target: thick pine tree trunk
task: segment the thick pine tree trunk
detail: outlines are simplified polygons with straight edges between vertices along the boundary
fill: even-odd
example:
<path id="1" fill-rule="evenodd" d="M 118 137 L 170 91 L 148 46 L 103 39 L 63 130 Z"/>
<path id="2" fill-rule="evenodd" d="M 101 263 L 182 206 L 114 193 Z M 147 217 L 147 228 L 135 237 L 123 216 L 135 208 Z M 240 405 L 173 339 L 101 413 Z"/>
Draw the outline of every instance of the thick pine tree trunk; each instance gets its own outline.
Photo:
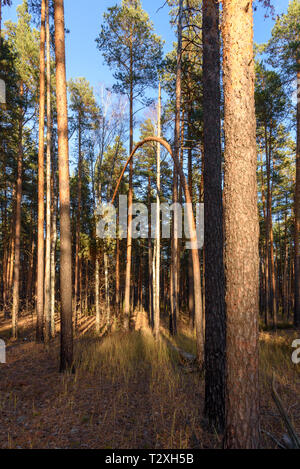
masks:
<path id="1" fill-rule="evenodd" d="M 258 327 L 259 305 L 259 262 L 258 241 L 259 235 L 256 170 L 257 165 L 254 90 L 253 23 L 253 7 L 251 0 L 223 0 L 223 23 L 222 27 L 224 50 L 223 58 L 225 113 L 224 121 L 225 129 L 225 174 L 224 187 L 225 209 L 225 253 L 227 332 L 227 397 L 225 447 L 250 449 L 259 447 L 259 393 L 258 370 Z"/>
<path id="2" fill-rule="evenodd" d="M 38 225 L 37 258 L 37 301 L 36 303 L 37 319 L 36 338 L 38 342 L 43 340 L 44 313 L 44 135 L 45 113 L 45 46 L 46 34 L 45 29 L 46 7 L 46 0 L 42 0 L 41 5 L 41 19 L 40 42 L 40 78 L 39 89 L 40 93 L 39 98 L 39 140 L 38 163 Z"/>
<path id="3" fill-rule="evenodd" d="M 225 422 L 225 357 L 226 335 L 225 294 L 224 265 L 223 260 L 223 236 L 222 171 L 220 109 L 220 49 L 219 26 L 219 4 L 212 0 L 203 0 L 203 73 L 204 151 L 204 177 L 205 243 L 205 378 L 205 413 L 211 425 L 218 430 L 223 430 Z"/>
<path id="4" fill-rule="evenodd" d="M 60 371 L 64 371 L 71 368 L 73 364 L 73 337 L 72 314 L 72 266 L 71 243 L 70 210 L 69 166 L 68 129 L 67 93 L 66 86 L 65 47 L 64 3 L 63 0 L 54 0 L 55 42 L 56 66 L 56 85 L 57 107 L 58 143 L 59 183 L 60 205 L 60 284 L 61 306 L 61 340 L 60 363 Z"/>

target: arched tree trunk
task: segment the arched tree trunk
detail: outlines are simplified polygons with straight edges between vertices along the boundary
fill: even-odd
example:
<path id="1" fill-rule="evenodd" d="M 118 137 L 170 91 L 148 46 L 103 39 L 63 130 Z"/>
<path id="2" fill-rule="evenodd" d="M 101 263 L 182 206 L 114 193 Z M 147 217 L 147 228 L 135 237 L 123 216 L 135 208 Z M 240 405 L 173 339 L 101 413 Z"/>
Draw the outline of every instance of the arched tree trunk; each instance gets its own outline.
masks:
<path id="1" fill-rule="evenodd" d="M 198 247 L 196 225 L 192 206 L 192 202 L 187 182 L 179 161 L 173 153 L 169 144 L 163 139 L 156 136 L 152 136 L 146 138 L 138 143 L 134 148 L 126 162 L 120 176 L 115 189 L 111 202 L 113 204 L 119 189 L 123 177 L 126 170 L 137 150 L 146 143 L 151 142 L 156 142 L 161 144 L 169 153 L 173 159 L 184 190 L 187 207 L 187 217 L 191 241 L 191 248 L 193 264 L 194 285 L 195 293 L 195 318 L 197 342 L 197 356 L 200 367 L 203 365 L 204 352 L 203 349 L 203 333 L 202 310 L 201 278 L 198 250 Z"/>

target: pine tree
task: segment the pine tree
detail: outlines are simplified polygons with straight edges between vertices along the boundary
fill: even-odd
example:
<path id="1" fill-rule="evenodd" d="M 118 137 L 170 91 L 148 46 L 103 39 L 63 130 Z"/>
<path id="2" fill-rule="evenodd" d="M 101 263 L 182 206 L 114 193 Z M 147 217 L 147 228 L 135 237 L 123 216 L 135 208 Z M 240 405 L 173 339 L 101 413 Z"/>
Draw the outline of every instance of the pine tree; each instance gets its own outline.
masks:
<path id="1" fill-rule="evenodd" d="M 150 101 L 143 99 L 146 88 L 155 84 L 157 80 L 157 70 L 162 54 L 162 41 L 153 33 L 153 26 L 146 12 L 142 10 L 140 0 L 122 0 L 122 5 L 109 8 L 108 12 L 104 14 L 104 21 L 99 36 L 96 40 L 99 49 L 102 53 L 107 64 L 113 68 L 118 68 L 113 77 L 118 81 L 114 86 L 114 90 L 128 96 L 130 109 L 129 115 L 130 121 L 130 132 L 129 153 L 133 148 L 134 104 L 136 99 L 146 104 Z M 129 326 L 130 313 L 131 258 L 132 254 L 131 223 L 132 219 L 131 210 L 133 198 L 132 182 L 133 174 L 133 164 L 131 160 L 129 174 L 128 217 L 127 252 L 124 309 L 124 325 L 127 330 Z"/>
<path id="2" fill-rule="evenodd" d="M 295 197 L 295 212 L 294 235 L 295 257 L 295 285 L 294 290 L 295 294 L 294 317 L 294 325 L 300 327 L 300 102 L 298 89 L 300 81 L 300 0 L 292 0 L 289 4 L 287 13 L 278 18 L 272 32 L 272 37 L 268 44 L 267 50 L 269 53 L 269 62 L 276 68 L 280 67 L 284 82 L 291 84 L 297 82 L 296 127 L 297 143 L 296 150 L 296 174 Z"/>
<path id="3" fill-rule="evenodd" d="M 66 78 L 65 55 L 64 0 L 54 0 L 55 42 L 56 70 L 57 123 L 58 129 L 58 153 L 59 175 L 60 213 L 60 285 L 61 307 L 61 335 L 60 372 L 73 368 L 73 335 L 72 312 L 72 264 L 71 241 L 70 208 L 69 167 L 68 128 L 67 97 Z"/>
<path id="4" fill-rule="evenodd" d="M 226 286 L 227 338 L 227 396 L 225 448 L 257 448 L 259 444 L 259 406 L 258 383 L 258 343 L 259 283 L 258 225 L 256 166 L 257 166 L 254 95 L 253 22 L 252 2 L 247 0 L 224 0 L 223 5 L 223 19 L 222 30 L 224 50 L 223 57 L 225 111 L 224 121 L 225 137 L 225 165 L 224 188 L 225 218 L 225 264 Z"/>
<path id="5" fill-rule="evenodd" d="M 204 186 L 205 234 L 204 238 L 205 248 L 205 381 L 205 412 L 211 425 L 218 429 L 223 429 L 225 421 L 225 352 L 226 330 L 225 307 L 225 288 L 223 252 L 222 172 L 220 113 L 221 102 L 220 91 L 220 49 L 219 26 L 219 5 L 213 0 L 204 0 L 203 5 L 203 102 L 204 164 Z"/>

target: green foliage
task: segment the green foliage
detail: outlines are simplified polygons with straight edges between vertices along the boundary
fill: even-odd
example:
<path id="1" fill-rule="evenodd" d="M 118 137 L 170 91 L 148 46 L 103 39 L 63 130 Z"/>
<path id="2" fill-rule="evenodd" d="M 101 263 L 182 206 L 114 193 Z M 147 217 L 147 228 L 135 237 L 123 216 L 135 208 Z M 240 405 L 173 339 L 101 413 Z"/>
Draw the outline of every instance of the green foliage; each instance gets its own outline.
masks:
<path id="1" fill-rule="evenodd" d="M 300 0 L 293 0 L 289 2 L 287 13 L 277 18 L 275 25 L 272 31 L 272 36 L 267 46 L 267 51 L 269 55 L 269 62 L 274 68 L 279 69 L 284 76 L 285 80 L 294 80 L 297 67 L 297 62 L 300 58 Z"/>
<path id="2" fill-rule="evenodd" d="M 96 40 L 98 48 L 102 53 L 106 63 L 115 70 L 114 75 L 116 82 L 114 86 L 115 91 L 129 96 L 132 88 L 134 98 L 143 99 L 145 91 L 147 87 L 156 85 L 157 81 L 157 71 L 161 62 L 162 54 L 162 40 L 154 34 L 152 24 L 147 13 L 142 9 L 140 0 L 122 0 L 122 5 L 109 8 L 104 15 L 104 23 L 102 24 L 100 34 Z"/>
<path id="3" fill-rule="evenodd" d="M 31 16 L 28 11 L 28 4 L 27 0 L 24 0 L 22 4 L 17 8 L 18 18 L 18 22 L 15 24 L 8 20 L 5 24 L 7 31 L 7 41 L 11 48 L 15 53 L 16 57 L 15 64 L 16 69 L 23 83 L 32 94 L 37 94 L 39 79 L 39 34 L 37 30 L 31 28 Z"/>

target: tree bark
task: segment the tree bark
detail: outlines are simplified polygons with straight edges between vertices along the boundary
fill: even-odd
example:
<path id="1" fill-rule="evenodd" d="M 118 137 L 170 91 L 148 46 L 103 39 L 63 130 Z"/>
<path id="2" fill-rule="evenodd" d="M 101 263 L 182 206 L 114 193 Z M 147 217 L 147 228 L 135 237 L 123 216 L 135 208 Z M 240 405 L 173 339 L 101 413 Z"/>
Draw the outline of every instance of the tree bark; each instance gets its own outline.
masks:
<path id="1" fill-rule="evenodd" d="M 45 46 L 46 34 L 45 29 L 46 7 L 46 0 L 42 0 L 41 5 L 41 18 L 40 41 L 40 55 L 39 59 L 40 63 L 40 79 L 39 88 L 40 92 L 39 99 L 39 139 L 38 162 L 38 229 L 37 252 L 37 300 L 36 304 L 37 318 L 36 337 L 37 341 L 43 341 L 44 311 L 44 136 L 45 114 Z"/>
<path id="2" fill-rule="evenodd" d="M 296 327 L 300 327 L 300 90 L 300 52 L 298 47 L 298 54 L 297 67 L 298 65 L 297 78 L 298 89 L 297 96 L 297 140 L 296 163 L 296 177 L 295 200 L 295 227 L 294 231 L 295 235 L 295 268 L 294 266 L 295 274 L 295 296 L 294 323 Z"/>
<path id="3" fill-rule="evenodd" d="M 61 340 L 60 363 L 60 371 L 64 371 L 73 367 L 73 337 L 72 314 L 72 266 L 71 243 L 70 214 L 69 162 L 68 133 L 68 119 L 65 60 L 65 36 L 64 13 L 64 0 L 54 0 L 55 42 L 56 66 L 56 86 L 57 108 L 58 144 L 59 182 L 60 206 L 60 284 L 61 306 Z"/>
<path id="4" fill-rule="evenodd" d="M 160 150 L 160 145 L 158 142 L 157 147 L 157 179 L 156 214 L 156 224 L 155 255 L 155 291 L 154 314 L 154 335 L 157 340 L 159 338 L 160 326 L 160 189 L 161 185 L 160 182 L 161 173 Z M 160 139 L 161 135 L 161 86 L 159 82 L 159 90 L 157 116 L 157 135 Z"/>
<path id="5" fill-rule="evenodd" d="M 44 306 L 44 314 L 45 326 L 44 330 L 45 338 L 45 342 L 49 342 L 51 333 L 51 288 L 50 267 L 51 245 L 51 76 L 50 37 L 49 14 L 49 2 L 46 0 L 46 50 L 47 66 L 46 70 L 47 80 L 47 138 L 46 165 L 46 238 L 45 261 L 45 283 Z"/>
<path id="6" fill-rule="evenodd" d="M 203 0 L 203 87 L 204 139 L 204 199 L 205 221 L 204 227 L 205 259 L 205 408 L 205 413 L 209 421 L 210 425 L 221 431 L 225 428 L 225 361 L 226 339 L 225 288 L 223 253 L 223 224 L 222 179 L 221 132 L 220 115 L 220 49 L 219 26 L 219 4 L 213 0 Z"/>
<path id="7" fill-rule="evenodd" d="M 17 338 L 18 319 L 19 309 L 20 272 L 20 258 L 21 224 L 21 213 L 22 191 L 23 156 L 23 145 L 22 141 L 23 135 L 23 110 L 20 106 L 20 114 L 18 126 L 18 148 L 17 171 L 16 194 L 16 204 L 15 227 L 15 239 L 14 243 L 15 247 L 14 270 L 13 287 L 12 323 L 12 337 Z M 23 97 L 24 91 L 22 83 L 20 86 L 20 96 Z"/>
<path id="8" fill-rule="evenodd" d="M 129 183 L 128 206 L 127 241 L 127 250 L 125 280 L 125 287 L 124 310 L 124 329 L 128 331 L 130 324 L 130 299 L 131 277 L 132 249 L 132 215 L 133 193 L 133 163 L 131 159 L 130 163 L 129 174 Z M 131 39 L 130 46 L 130 95 L 129 99 L 130 105 L 130 140 L 129 144 L 130 154 L 131 154 L 133 147 L 133 56 L 132 49 L 133 45 Z"/>
<path id="9" fill-rule="evenodd" d="M 225 110 L 224 124 L 225 128 L 225 173 L 224 188 L 225 210 L 225 262 L 226 284 L 227 332 L 227 394 L 226 427 L 224 444 L 225 448 L 252 449 L 259 447 L 259 393 L 258 370 L 258 327 L 259 305 L 259 256 L 258 247 L 259 231 L 257 201 L 257 190 L 256 169 L 257 165 L 254 90 L 253 23 L 253 6 L 250 0 L 223 0 L 223 22 L 222 29 L 224 49 L 223 58 Z"/>

